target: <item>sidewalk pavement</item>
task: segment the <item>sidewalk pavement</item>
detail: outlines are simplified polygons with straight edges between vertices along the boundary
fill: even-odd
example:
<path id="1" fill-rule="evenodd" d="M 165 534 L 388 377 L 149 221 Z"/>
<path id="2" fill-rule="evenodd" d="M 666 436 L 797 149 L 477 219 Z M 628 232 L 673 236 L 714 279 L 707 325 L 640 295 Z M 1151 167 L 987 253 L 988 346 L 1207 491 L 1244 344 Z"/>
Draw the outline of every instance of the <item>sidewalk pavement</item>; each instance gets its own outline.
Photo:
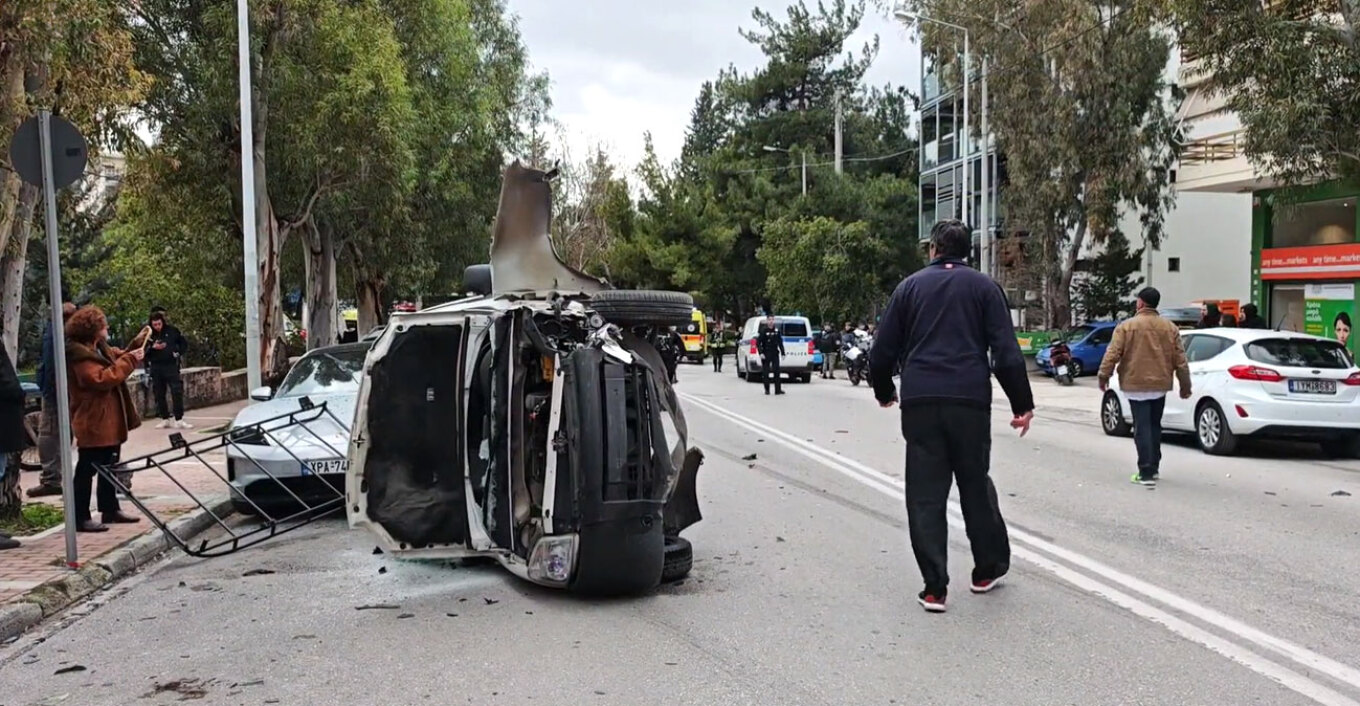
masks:
<path id="1" fill-rule="evenodd" d="M 65 565 L 65 527 L 60 525 L 36 535 L 16 538 L 22 543 L 19 548 L 0 552 L 0 607 L 46 584 L 71 576 L 74 572 Z M 196 505 L 174 481 L 153 469 L 133 474 L 132 491 L 167 523 L 196 509 Z M 77 535 L 78 558 L 81 566 L 88 566 L 135 539 L 159 532 L 148 519 L 136 524 L 112 524 L 106 533 L 82 533 Z M 178 461 L 167 467 L 181 484 L 201 500 L 226 497 L 226 489 L 221 481 L 198 461 Z M 149 419 L 130 433 L 129 440 L 122 448 L 122 459 L 129 460 L 169 447 L 169 435 L 177 430 L 154 428 L 159 420 Z M 188 442 L 228 423 L 247 402 L 240 401 L 187 412 L 185 419 L 196 429 L 180 431 Z M 27 498 L 27 490 L 38 484 L 39 472 L 23 472 L 21 479 L 25 502 L 38 502 Z M 205 457 L 225 478 L 225 457 L 221 449 Z M 134 516 L 139 514 L 135 505 L 123 499 L 123 511 Z M 61 506 L 61 496 L 40 499 Z"/>
<path id="2" fill-rule="evenodd" d="M 1081 377 L 1070 386 L 1060 385 L 1051 378 L 1034 372 L 1029 378 L 1036 405 L 1035 415 L 1041 418 L 1046 417 L 1098 425 L 1100 421 L 1099 414 L 1102 395 L 1095 376 Z M 1009 410 L 1004 392 L 993 378 L 994 403 Z"/>

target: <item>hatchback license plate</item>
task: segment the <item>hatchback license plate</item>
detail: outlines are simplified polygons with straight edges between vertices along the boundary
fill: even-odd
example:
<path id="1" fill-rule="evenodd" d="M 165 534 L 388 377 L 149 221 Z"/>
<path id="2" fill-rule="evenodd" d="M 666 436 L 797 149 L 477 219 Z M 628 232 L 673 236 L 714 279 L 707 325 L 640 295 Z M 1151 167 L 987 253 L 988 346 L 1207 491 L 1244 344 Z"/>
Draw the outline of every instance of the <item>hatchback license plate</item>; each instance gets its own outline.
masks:
<path id="1" fill-rule="evenodd" d="M 303 463 L 303 475 L 328 474 L 334 474 L 345 473 L 348 467 L 348 463 L 347 459 L 327 459 L 329 460 L 308 461 Z"/>
<path id="2" fill-rule="evenodd" d="M 1335 381 L 1329 380 L 1289 380 L 1289 392 L 1309 394 L 1335 394 L 1337 389 Z"/>

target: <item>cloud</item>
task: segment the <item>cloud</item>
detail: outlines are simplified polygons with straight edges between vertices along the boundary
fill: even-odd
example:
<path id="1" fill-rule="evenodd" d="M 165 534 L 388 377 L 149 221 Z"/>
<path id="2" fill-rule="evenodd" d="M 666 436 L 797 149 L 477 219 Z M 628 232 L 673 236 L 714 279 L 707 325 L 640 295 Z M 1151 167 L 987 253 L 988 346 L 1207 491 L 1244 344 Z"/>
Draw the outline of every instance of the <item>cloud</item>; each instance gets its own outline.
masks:
<path id="1" fill-rule="evenodd" d="M 573 158 L 587 153 L 600 143 L 620 163 L 631 169 L 643 157 L 643 133 L 651 132 L 658 155 L 666 162 L 679 156 L 693 103 L 703 82 L 715 78 L 720 70 L 730 65 L 747 72 L 763 64 L 761 51 L 741 37 L 738 28 L 755 26 L 750 17 L 752 6 L 736 0 L 689 0 L 665 4 L 625 0 L 590 0 L 588 12 L 581 4 L 550 0 L 509 0 L 510 10 L 519 15 L 521 31 L 535 69 L 546 70 L 552 79 L 553 114 L 561 123 Z M 881 43 L 878 59 L 865 80 L 871 85 L 896 84 L 918 90 L 920 69 L 914 38 L 894 21 L 871 14 L 846 49 L 856 52 L 877 33 Z"/>

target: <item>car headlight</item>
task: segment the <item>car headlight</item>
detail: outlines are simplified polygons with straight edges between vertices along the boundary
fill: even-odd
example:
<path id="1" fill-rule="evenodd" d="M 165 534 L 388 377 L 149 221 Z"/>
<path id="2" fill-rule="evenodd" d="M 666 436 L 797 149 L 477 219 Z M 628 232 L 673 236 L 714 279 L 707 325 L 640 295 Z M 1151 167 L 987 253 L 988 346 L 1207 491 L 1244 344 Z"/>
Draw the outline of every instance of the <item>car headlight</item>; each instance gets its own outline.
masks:
<path id="1" fill-rule="evenodd" d="M 561 536 L 547 536 L 540 538 L 533 548 L 528 565 L 529 578 L 535 581 L 561 585 L 565 585 L 570 578 L 574 565 L 576 546 L 576 534 Z"/>
<path id="2" fill-rule="evenodd" d="M 262 431 L 257 427 L 253 426 L 231 429 L 228 435 L 229 440 L 239 445 L 249 445 L 268 446 L 269 443 Z"/>

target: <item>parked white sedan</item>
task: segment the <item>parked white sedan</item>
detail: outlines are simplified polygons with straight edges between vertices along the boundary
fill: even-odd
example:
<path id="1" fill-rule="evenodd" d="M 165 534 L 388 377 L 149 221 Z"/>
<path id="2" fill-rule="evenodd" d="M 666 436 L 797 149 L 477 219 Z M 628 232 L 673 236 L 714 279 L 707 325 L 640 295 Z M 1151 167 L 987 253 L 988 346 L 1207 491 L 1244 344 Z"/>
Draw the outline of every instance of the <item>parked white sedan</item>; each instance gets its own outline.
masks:
<path id="1" fill-rule="evenodd" d="M 251 392 L 256 403 L 240 411 L 231 426 L 233 443 L 227 450 L 228 478 L 233 487 L 233 500 L 238 512 L 257 515 L 260 509 L 278 519 L 302 510 L 303 506 L 336 505 L 343 492 L 351 425 L 369 342 L 338 345 L 312 350 L 298 360 L 275 392 L 265 388 Z M 302 402 L 305 398 L 317 408 L 303 413 Z"/>
<path id="2" fill-rule="evenodd" d="M 1192 377 L 1192 398 L 1183 401 L 1175 391 L 1167 396 L 1163 424 L 1164 430 L 1193 433 L 1204 452 L 1217 455 L 1231 455 L 1244 436 L 1318 441 L 1327 453 L 1341 458 L 1360 454 L 1360 371 L 1348 350 L 1337 341 L 1305 334 L 1268 330 L 1221 328 L 1187 331 L 1181 334 Z M 1132 427 L 1132 413 L 1127 397 L 1120 391 L 1116 375 L 1103 398 L 1101 409 L 1102 428 L 1109 435 L 1129 435 Z"/>

